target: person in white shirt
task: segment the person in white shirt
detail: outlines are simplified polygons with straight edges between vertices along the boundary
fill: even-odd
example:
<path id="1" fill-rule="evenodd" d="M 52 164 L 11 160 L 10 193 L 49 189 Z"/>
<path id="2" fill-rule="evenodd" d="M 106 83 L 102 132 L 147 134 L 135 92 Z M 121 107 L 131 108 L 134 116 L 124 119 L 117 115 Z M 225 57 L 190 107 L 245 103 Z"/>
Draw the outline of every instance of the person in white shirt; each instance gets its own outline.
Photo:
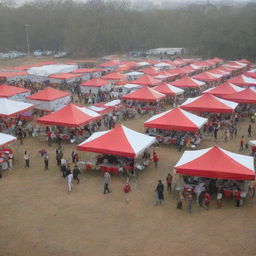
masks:
<path id="1" fill-rule="evenodd" d="M 73 185 L 72 184 L 73 178 L 73 174 L 74 173 L 70 172 L 67 177 L 68 179 L 68 191 L 71 192 L 72 190 Z"/>
<path id="2" fill-rule="evenodd" d="M 25 164 L 25 168 L 29 168 L 30 167 L 29 162 L 29 153 L 28 155 L 27 151 L 25 151 L 24 156 Z"/>
<path id="3" fill-rule="evenodd" d="M 111 177 L 109 173 L 107 172 L 105 172 L 104 177 L 104 190 L 103 194 L 106 194 L 106 192 L 110 193 L 111 192 L 108 186 L 109 186 L 109 185 L 111 181 Z"/>

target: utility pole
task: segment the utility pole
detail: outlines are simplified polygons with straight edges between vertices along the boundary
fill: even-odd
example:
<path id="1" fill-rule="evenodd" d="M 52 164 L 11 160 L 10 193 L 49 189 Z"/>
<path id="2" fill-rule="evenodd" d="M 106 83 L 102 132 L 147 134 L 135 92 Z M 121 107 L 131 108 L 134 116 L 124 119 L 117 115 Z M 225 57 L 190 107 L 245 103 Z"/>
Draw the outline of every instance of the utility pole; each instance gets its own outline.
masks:
<path id="1" fill-rule="evenodd" d="M 30 56 L 30 52 L 29 37 L 29 33 L 28 29 L 30 25 L 28 24 L 26 24 L 25 27 L 26 38 L 27 46 L 27 55 Z"/>

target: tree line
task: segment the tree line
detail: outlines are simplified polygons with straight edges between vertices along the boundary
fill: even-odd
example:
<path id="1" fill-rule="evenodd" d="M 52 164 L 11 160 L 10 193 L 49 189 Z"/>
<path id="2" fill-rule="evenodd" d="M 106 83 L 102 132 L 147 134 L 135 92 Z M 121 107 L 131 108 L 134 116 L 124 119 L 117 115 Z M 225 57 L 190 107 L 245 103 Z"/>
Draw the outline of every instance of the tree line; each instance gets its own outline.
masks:
<path id="1" fill-rule="evenodd" d="M 143 50 L 161 47 L 182 47 L 190 49 L 193 54 L 198 54 L 205 57 L 211 57 L 218 56 L 224 58 L 247 58 L 255 61 L 256 55 L 256 3 L 249 3 L 241 8 L 192 5 L 185 8 L 173 10 L 169 9 L 165 10 L 161 9 L 135 10 L 126 0 L 107 1 L 97 0 L 82 2 L 67 0 L 44 0 L 31 2 L 18 6 L 11 0 L 5 1 L 0 2 L 0 51 L 13 50 L 21 50 L 26 51 L 26 39 L 25 28 L 27 24 L 31 49 L 65 50 L 75 54 L 82 54 L 93 57 L 116 53 L 124 53 L 134 50 Z"/>

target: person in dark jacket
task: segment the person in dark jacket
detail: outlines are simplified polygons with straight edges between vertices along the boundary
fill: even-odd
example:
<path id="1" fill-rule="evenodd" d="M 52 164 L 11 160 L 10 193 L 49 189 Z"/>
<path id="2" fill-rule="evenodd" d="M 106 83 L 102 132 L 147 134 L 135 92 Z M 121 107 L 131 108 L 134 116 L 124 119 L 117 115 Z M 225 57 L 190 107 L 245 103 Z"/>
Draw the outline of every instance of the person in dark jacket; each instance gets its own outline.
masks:
<path id="1" fill-rule="evenodd" d="M 79 168 L 76 164 L 73 170 L 73 180 L 76 180 L 78 185 L 79 181 L 80 183 L 79 174 L 81 174 L 81 173 Z"/>
<path id="2" fill-rule="evenodd" d="M 159 205 L 157 204 L 161 205 L 163 200 L 164 200 L 164 185 L 163 185 L 161 180 L 159 180 L 159 182 L 155 191 L 156 191 L 157 195 L 157 198 L 156 205 Z"/>

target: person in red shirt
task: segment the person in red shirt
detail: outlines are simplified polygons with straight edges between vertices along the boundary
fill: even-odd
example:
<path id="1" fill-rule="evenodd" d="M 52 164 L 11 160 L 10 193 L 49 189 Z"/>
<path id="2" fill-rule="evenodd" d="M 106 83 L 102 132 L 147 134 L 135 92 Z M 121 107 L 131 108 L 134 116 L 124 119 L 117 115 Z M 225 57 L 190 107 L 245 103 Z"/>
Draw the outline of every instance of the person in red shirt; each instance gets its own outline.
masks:
<path id="1" fill-rule="evenodd" d="M 240 142 L 240 146 L 239 151 L 243 151 L 244 149 L 244 136 L 242 136 Z"/>
<path id="2" fill-rule="evenodd" d="M 240 207 L 241 195 L 241 193 L 239 189 L 238 190 L 236 193 L 236 207 Z"/>
<path id="3" fill-rule="evenodd" d="M 169 172 L 168 175 L 166 179 L 167 185 L 167 191 L 171 192 L 172 179 L 174 178 L 172 176 Z"/>
<path id="4" fill-rule="evenodd" d="M 153 161 L 155 165 L 155 167 L 156 169 L 158 164 L 159 158 L 159 157 L 154 149 L 153 154 Z"/>
<path id="5" fill-rule="evenodd" d="M 211 197 L 209 193 L 207 191 L 204 196 L 204 204 L 206 209 L 208 210 L 209 208 Z"/>
<path id="6" fill-rule="evenodd" d="M 130 184 L 128 183 L 126 183 L 123 190 L 124 190 L 125 193 L 129 193 L 131 190 Z"/>

